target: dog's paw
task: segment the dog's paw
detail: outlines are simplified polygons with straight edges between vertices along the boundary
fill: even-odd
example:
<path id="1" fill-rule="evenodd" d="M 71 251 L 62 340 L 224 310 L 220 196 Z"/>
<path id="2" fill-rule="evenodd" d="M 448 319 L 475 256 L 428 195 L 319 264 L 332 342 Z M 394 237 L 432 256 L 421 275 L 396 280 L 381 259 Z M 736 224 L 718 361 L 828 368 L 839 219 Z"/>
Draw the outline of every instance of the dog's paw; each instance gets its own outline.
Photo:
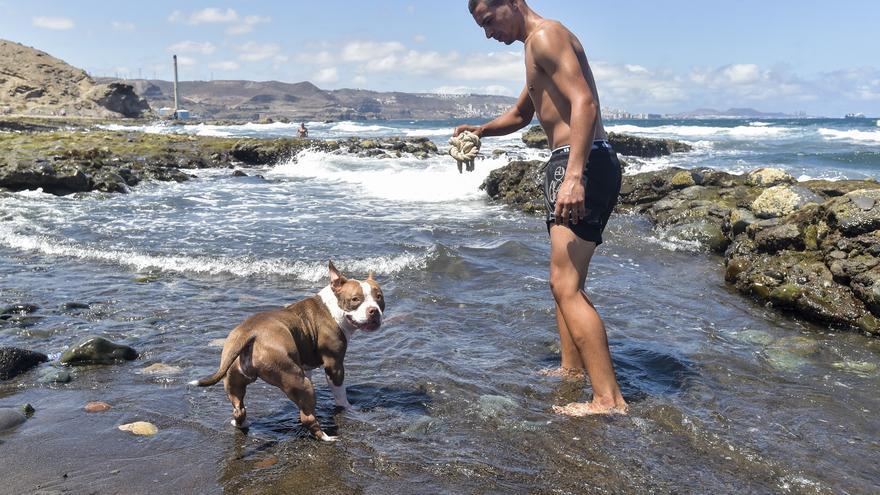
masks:
<path id="1" fill-rule="evenodd" d="M 322 432 L 320 436 L 317 438 L 323 442 L 334 442 L 338 441 L 338 436 L 331 436 L 327 434 Z"/>
<path id="2" fill-rule="evenodd" d="M 238 424 L 236 420 L 232 419 L 230 422 L 231 425 L 239 429 L 246 429 L 250 426 L 250 422 L 249 420 L 245 420 L 242 424 Z"/>

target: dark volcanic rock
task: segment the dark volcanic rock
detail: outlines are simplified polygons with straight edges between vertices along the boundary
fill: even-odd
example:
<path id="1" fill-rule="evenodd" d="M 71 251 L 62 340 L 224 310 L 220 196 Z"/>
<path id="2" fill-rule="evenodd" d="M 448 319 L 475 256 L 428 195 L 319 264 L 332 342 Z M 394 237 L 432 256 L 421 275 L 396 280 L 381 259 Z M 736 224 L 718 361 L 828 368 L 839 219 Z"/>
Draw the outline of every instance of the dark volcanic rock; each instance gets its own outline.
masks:
<path id="1" fill-rule="evenodd" d="M 624 176 L 617 210 L 644 213 L 656 226 L 659 235 L 674 240 L 695 241 L 710 251 L 725 254 L 726 280 L 744 294 L 814 321 L 837 328 L 852 328 L 880 336 L 880 183 L 870 180 L 839 181 L 832 183 L 813 181 L 793 184 L 789 175 L 777 169 L 763 169 L 739 176 L 708 169 L 674 169 Z M 528 212 L 542 211 L 540 162 L 513 162 L 492 172 L 482 187 L 494 199 L 501 200 Z"/>
<path id="2" fill-rule="evenodd" d="M 44 354 L 13 347 L 0 347 L 0 380 L 8 380 L 41 363 L 48 361 L 48 357 Z"/>
<path id="3" fill-rule="evenodd" d="M 616 152 L 623 155 L 649 158 L 668 155 L 674 152 L 685 152 L 693 150 L 688 144 L 672 140 L 653 139 L 613 133 L 608 133 L 609 141 Z M 528 147 L 542 149 L 549 149 L 549 143 L 546 135 L 541 126 L 533 126 L 523 134 L 522 140 Z"/>
<path id="4" fill-rule="evenodd" d="M 131 347 L 114 343 L 101 337 L 93 336 L 84 339 L 63 353 L 59 362 L 66 364 L 110 364 L 124 360 L 133 360 L 138 357 L 138 353 Z"/>
<path id="5" fill-rule="evenodd" d="M 543 161 L 513 161 L 506 166 L 492 171 L 479 189 L 485 190 L 491 198 L 503 201 L 528 213 L 543 211 L 542 173 L 543 169 Z"/>
<path id="6" fill-rule="evenodd" d="M 138 118 L 150 112 L 150 107 L 146 100 L 137 95 L 131 85 L 117 82 L 104 85 L 98 85 L 88 94 L 89 98 L 108 110 L 118 113 L 127 118 Z"/>

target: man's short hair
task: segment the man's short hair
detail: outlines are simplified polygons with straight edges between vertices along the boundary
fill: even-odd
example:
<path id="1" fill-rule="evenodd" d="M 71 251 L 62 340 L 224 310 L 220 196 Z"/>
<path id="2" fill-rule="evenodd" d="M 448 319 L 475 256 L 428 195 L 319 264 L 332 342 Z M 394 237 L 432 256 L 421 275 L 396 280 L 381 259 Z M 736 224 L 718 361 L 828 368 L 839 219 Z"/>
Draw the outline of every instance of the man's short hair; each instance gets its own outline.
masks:
<path id="1" fill-rule="evenodd" d="M 489 8 L 493 8 L 507 2 L 509 0 L 469 0 L 468 8 L 472 15 L 474 11 L 480 3 L 484 4 Z"/>

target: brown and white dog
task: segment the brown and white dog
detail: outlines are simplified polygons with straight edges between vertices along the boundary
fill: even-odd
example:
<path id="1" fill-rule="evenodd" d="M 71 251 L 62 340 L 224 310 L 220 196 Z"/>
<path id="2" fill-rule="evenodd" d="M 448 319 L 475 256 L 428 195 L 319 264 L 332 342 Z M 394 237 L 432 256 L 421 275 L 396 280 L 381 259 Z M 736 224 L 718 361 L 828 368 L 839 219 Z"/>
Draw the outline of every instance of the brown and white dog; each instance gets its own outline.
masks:
<path id="1" fill-rule="evenodd" d="M 281 389 L 299 408 L 301 421 L 317 439 L 330 442 L 337 439 L 323 432 L 315 416 L 315 394 L 310 371 L 323 366 L 337 406 L 352 410 L 343 385 L 344 375 L 343 361 L 349 339 L 356 330 L 375 331 L 381 326 L 385 304 L 382 292 L 371 271 L 366 281 L 346 279 L 330 261 L 329 268 L 330 284 L 314 296 L 276 310 L 262 312 L 251 316 L 231 331 L 224 344 L 219 369 L 212 375 L 190 383 L 191 385 L 210 386 L 223 379 L 225 389 L 233 407 L 233 425 L 242 428 L 246 426 L 246 411 L 244 400 L 247 385 L 259 378 Z"/>

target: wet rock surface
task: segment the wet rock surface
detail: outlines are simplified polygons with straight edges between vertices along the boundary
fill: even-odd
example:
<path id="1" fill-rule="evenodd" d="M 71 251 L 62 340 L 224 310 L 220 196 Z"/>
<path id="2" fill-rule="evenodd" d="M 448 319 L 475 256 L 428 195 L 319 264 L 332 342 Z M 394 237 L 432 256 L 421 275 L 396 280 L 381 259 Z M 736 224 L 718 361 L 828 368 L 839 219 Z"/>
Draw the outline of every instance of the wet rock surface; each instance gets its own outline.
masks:
<path id="1" fill-rule="evenodd" d="M 41 189 L 45 192 L 57 195 L 94 191 L 124 193 L 146 180 L 183 182 L 193 177 L 186 169 L 219 168 L 234 168 L 238 165 L 264 166 L 292 159 L 301 151 L 308 149 L 389 159 L 411 156 L 423 158 L 439 153 L 436 145 L 424 137 L 364 139 L 314 140 L 293 138 L 275 139 L 237 139 L 166 134 L 108 131 L 85 128 L 67 129 L 54 128 L 44 132 L 16 132 L 0 134 L 0 147 L 9 151 L 0 157 L 0 187 L 13 191 Z M 34 129 L 30 123 L 23 129 Z"/>
<path id="2" fill-rule="evenodd" d="M 122 361 L 137 359 L 138 353 L 132 348 L 128 346 L 112 342 L 102 337 L 92 336 L 82 340 L 63 353 L 60 358 L 60 362 L 64 364 L 76 365 L 85 364 L 111 364 Z"/>
<path id="3" fill-rule="evenodd" d="M 668 155 L 674 152 L 682 152 L 691 151 L 691 145 L 673 140 L 653 139 L 620 134 L 612 132 L 608 134 L 608 139 L 612 146 L 618 154 L 648 158 Z M 522 140 L 529 148 L 548 149 L 549 145 L 547 137 L 543 129 L 539 126 L 533 126 L 523 134 Z"/>
<path id="4" fill-rule="evenodd" d="M 760 169 L 740 176 L 705 168 L 688 170 L 671 168 L 624 177 L 617 210 L 644 213 L 652 222 L 660 237 L 697 244 L 707 251 L 725 256 L 725 279 L 740 292 L 779 309 L 833 328 L 853 329 L 880 336 L 880 183 L 872 180 L 817 181 L 795 182 L 791 176 L 778 169 Z M 541 211 L 540 162 L 512 162 L 491 174 L 482 187 L 493 199 L 505 202 L 527 212 Z"/>
<path id="5" fill-rule="evenodd" d="M 48 361 L 48 357 L 41 353 L 14 347 L 0 347 L 0 380 L 8 380 L 44 362 Z"/>

